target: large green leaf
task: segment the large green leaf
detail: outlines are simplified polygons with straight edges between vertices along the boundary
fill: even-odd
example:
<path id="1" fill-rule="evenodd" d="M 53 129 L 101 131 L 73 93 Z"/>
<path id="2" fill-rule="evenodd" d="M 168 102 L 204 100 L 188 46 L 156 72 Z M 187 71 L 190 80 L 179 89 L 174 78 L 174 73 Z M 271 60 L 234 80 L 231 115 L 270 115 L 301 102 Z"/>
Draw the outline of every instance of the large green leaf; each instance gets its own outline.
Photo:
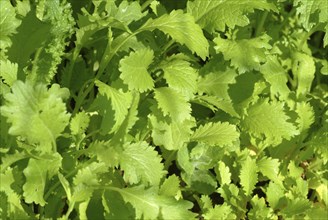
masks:
<path id="1" fill-rule="evenodd" d="M 151 30 L 158 29 L 169 35 L 180 44 L 185 44 L 190 50 L 198 55 L 204 60 L 208 55 L 208 51 L 209 45 L 206 38 L 204 36 L 202 30 L 195 22 L 193 16 L 185 13 L 181 10 L 174 10 L 169 14 L 165 14 L 158 18 L 154 19 L 149 19 L 141 28 L 141 30 Z"/>

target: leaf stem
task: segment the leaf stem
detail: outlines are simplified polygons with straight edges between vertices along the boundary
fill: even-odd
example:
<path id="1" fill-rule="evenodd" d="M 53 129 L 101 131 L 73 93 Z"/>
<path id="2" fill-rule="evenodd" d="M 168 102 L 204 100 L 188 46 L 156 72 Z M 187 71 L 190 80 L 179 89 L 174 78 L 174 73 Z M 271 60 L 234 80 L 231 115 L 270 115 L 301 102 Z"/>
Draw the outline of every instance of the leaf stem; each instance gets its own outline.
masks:
<path id="1" fill-rule="evenodd" d="M 141 11 L 143 11 L 154 1 L 152 0 L 148 0 L 144 2 L 141 7 Z"/>
<path id="2" fill-rule="evenodd" d="M 258 37 L 261 32 L 263 31 L 263 27 L 268 15 L 268 11 L 264 11 L 262 14 L 261 18 L 257 25 L 255 33 L 255 37 Z"/>

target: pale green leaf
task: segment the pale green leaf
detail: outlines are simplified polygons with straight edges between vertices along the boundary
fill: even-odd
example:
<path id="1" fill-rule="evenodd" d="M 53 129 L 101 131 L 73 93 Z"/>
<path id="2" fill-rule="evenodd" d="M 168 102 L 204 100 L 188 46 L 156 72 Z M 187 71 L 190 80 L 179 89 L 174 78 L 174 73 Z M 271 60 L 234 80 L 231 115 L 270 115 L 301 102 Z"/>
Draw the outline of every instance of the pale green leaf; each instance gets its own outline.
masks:
<path id="1" fill-rule="evenodd" d="M 12 44 L 10 37 L 10 36 L 14 34 L 15 33 L 18 26 L 20 26 L 21 22 L 20 20 L 16 18 L 15 8 L 11 5 L 10 1 L 0 1 L 0 30 L 1 28 L 0 37 L 0 49 L 4 49 Z"/>
<path id="2" fill-rule="evenodd" d="M 314 112 L 313 108 L 310 103 L 304 102 L 300 102 L 296 103 L 296 111 L 298 115 L 298 117 L 296 120 L 299 130 L 301 133 L 305 133 L 309 130 L 311 126 L 314 122 L 315 118 L 314 117 Z"/>
<path id="3" fill-rule="evenodd" d="M 64 104 L 62 100 L 67 98 L 69 94 L 68 89 L 60 88 L 58 84 L 53 84 L 50 89 L 47 89 L 46 85 L 40 84 L 33 86 L 28 82 L 24 83 L 21 81 L 16 81 L 12 87 L 12 93 L 7 94 L 5 97 L 7 101 L 6 105 L 1 107 L 1 113 L 6 117 L 8 122 L 12 124 L 9 130 L 10 135 L 22 136 L 27 139 L 32 145 L 36 143 L 41 145 L 40 151 L 51 151 L 51 144 L 55 145 L 55 140 L 61 133 L 67 125 L 70 117 L 66 110 L 65 102 Z"/>
<path id="4" fill-rule="evenodd" d="M 309 200 L 304 198 L 297 198 L 293 200 L 288 200 L 288 202 L 286 206 L 281 212 L 282 212 L 284 217 L 286 218 L 295 217 L 295 215 L 300 215 L 307 212 L 307 211 L 311 209 L 312 206 Z"/>
<path id="5" fill-rule="evenodd" d="M 298 97 L 303 96 L 304 96 L 309 92 L 310 92 L 311 87 L 314 77 L 316 69 L 315 64 L 313 57 L 308 55 L 304 53 L 295 53 L 293 57 L 293 66 L 292 70 L 297 83 L 297 88 L 296 93 Z"/>
<path id="6" fill-rule="evenodd" d="M 118 20 L 124 23 L 128 24 L 143 17 L 143 15 L 141 11 L 141 8 L 138 2 L 133 2 L 129 3 L 128 1 L 122 1 L 119 6 L 117 11 L 114 17 Z"/>
<path id="7" fill-rule="evenodd" d="M 207 29 L 212 33 L 216 30 L 220 31 L 224 31 L 227 26 L 232 29 L 236 26 L 245 26 L 250 23 L 247 14 L 249 13 L 253 13 L 255 9 L 264 10 L 272 10 L 276 11 L 276 7 L 271 3 L 269 3 L 265 0 L 222 0 L 218 1 L 204 0 L 197 0 L 193 1 L 188 1 L 187 7 L 187 11 L 194 16 L 197 23 L 201 25 L 201 27 Z"/>
<path id="8" fill-rule="evenodd" d="M 208 51 L 209 45 L 206 38 L 204 36 L 202 30 L 195 22 L 193 16 L 185 13 L 181 10 L 173 10 L 170 14 L 166 14 L 156 19 L 150 19 L 140 28 L 143 30 L 151 30 L 158 29 L 169 35 L 180 44 L 185 44 L 190 50 L 198 55 L 204 60 L 208 55 Z"/>
<path id="9" fill-rule="evenodd" d="M 197 89 L 196 81 L 197 77 L 197 73 L 195 69 L 191 67 L 189 62 L 177 59 L 174 59 L 164 63 L 160 66 L 163 69 L 164 73 L 164 77 L 168 83 L 169 87 L 174 89 L 178 92 L 184 95 L 189 99 L 193 97 Z"/>
<path id="10" fill-rule="evenodd" d="M 100 185 L 99 184 L 99 182 L 98 175 L 106 172 L 107 170 L 107 165 L 106 167 L 104 163 L 98 163 L 94 162 L 81 169 L 79 169 L 77 173 L 73 179 L 74 188 L 72 195 L 72 200 L 76 202 L 84 202 L 86 201 L 88 203 L 91 197 L 94 190 L 94 186 Z"/>
<path id="11" fill-rule="evenodd" d="M 231 182 L 231 175 L 229 167 L 224 164 L 224 162 L 220 161 L 219 160 L 217 167 L 215 169 L 215 173 L 216 171 L 217 178 L 221 186 L 225 184 L 229 185 Z"/>
<path id="12" fill-rule="evenodd" d="M 39 160 L 31 158 L 28 163 L 27 167 L 25 168 L 23 172 L 26 178 L 26 182 L 23 186 L 23 191 L 24 191 L 23 195 L 26 203 L 30 203 L 34 202 L 35 204 L 39 204 L 43 206 L 47 203 L 44 199 L 44 193 L 46 182 L 54 176 L 58 171 L 61 166 L 61 157 L 57 152 L 55 155 L 51 156 L 47 159 Z"/>
<path id="13" fill-rule="evenodd" d="M 235 125 L 230 124 L 226 122 L 222 123 L 221 122 L 218 122 L 214 123 L 208 123 L 204 125 L 199 126 L 195 131 L 191 138 L 194 141 L 198 141 L 206 143 L 212 146 L 228 146 L 233 144 L 233 142 L 237 141 L 239 137 L 239 133 L 237 130 Z"/>
<path id="14" fill-rule="evenodd" d="M 8 60 L 0 60 L 0 79 L 4 79 L 3 80 L 7 85 L 12 86 L 15 81 L 17 80 L 17 76 L 18 66 L 16 63 L 12 63 Z"/>
<path id="15" fill-rule="evenodd" d="M 242 125 L 246 131 L 250 132 L 251 135 L 262 140 L 265 140 L 266 143 L 270 145 L 277 145 L 281 143 L 283 139 L 290 140 L 291 138 L 299 133 L 296 128 L 292 123 L 288 122 L 289 118 L 286 114 L 284 110 L 284 103 L 274 102 L 269 103 L 267 100 L 263 99 L 252 105 L 248 109 L 243 121 L 242 120 Z"/>
<path id="16" fill-rule="evenodd" d="M 163 164 L 161 163 L 161 159 L 155 149 L 150 146 L 145 142 L 138 143 L 127 143 L 124 145 L 124 149 L 120 157 L 120 166 L 124 173 L 123 177 L 125 181 L 131 184 L 135 184 L 141 181 L 145 184 L 149 183 L 151 185 L 158 185 L 161 179 L 165 173 Z"/>
<path id="17" fill-rule="evenodd" d="M 230 206 L 226 204 L 221 204 L 223 205 L 216 205 L 214 208 L 210 209 L 203 215 L 205 220 L 221 220 L 232 219 L 236 219 L 236 215 L 233 212 L 233 211 Z"/>
<path id="18" fill-rule="evenodd" d="M 104 96 L 111 100 L 112 108 L 115 112 L 115 123 L 111 131 L 113 132 L 117 130 L 124 120 L 128 113 L 128 110 L 130 106 L 132 101 L 132 97 L 131 93 L 127 92 L 126 93 L 116 89 L 100 81 L 96 81 L 95 83 L 98 87 L 99 89 L 99 93 Z"/>
<path id="19" fill-rule="evenodd" d="M 195 214 L 188 210 L 193 206 L 191 202 L 182 200 L 178 201 L 171 197 L 157 195 L 157 192 L 152 188 L 146 190 L 141 186 L 136 186 L 138 187 L 120 189 L 111 187 L 111 190 L 114 190 L 120 193 L 125 201 L 130 203 L 134 207 L 136 211 L 136 218 L 139 219 L 141 218 L 146 219 L 158 219 L 160 215 L 164 219 L 191 219 L 195 218 Z"/>
<path id="20" fill-rule="evenodd" d="M 166 115 L 170 116 L 174 121 L 181 122 L 185 120 L 190 118 L 191 108 L 190 103 L 188 103 L 185 97 L 176 91 L 168 87 L 163 87 L 159 88 L 155 88 L 155 99 L 157 100 L 159 108 L 161 109 L 165 117 Z"/>
<path id="21" fill-rule="evenodd" d="M 252 190 L 253 191 L 258 180 L 257 169 L 256 161 L 250 157 L 248 156 L 246 160 L 247 161 L 241 162 L 241 166 L 239 178 L 240 178 L 240 183 L 243 188 L 244 191 L 247 196 L 252 194 Z"/>
<path id="22" fill-rule="evenodd" d="M 304 1 L 300 0 L 295 0 L 293 5 L 297 6 L 296 9 L 297 14 L 300 16 L 300 21 L 307 31 L 308 31 L 319 22 L 325 23 L 328 22 L 328 2 L 325 0 L 308 0 Z"/>
<path id="23" fill-rule="evenodd" d="M 268 177 L 269 178 L 273 180 L 277 180 L 277 179 L 279 172 L 280 163 L 278 159 L 274 159 L 269 157 L 265 157 L 257 161 L 258 170 L 263 174 L 263 175 Z"/>
<path id="24" fill-rule="evenodd" d="M 203 77 L 198 80 L 198 91 L 202 93 L 205 93 L 209 95 L 214 95 L 221 99 L 229 99 L 228 88 L 229 88 L 229 84 L 233 84 L 235 82 L 235 78 L 237 75 L 236 71 L 233 69 L 229 69 L 225 71 L 212 71 Z"/>
<path id="25" fill-rule="evenodd" d="M 155 86 L 152 78 L 150 74 L 147 70 L 148 66 L 152 63 L 154 56 L 153 51 L 149 49 L 143 49 L 135 52 L 131 52 L 128 56 L 124 57 L 120 62 L 120 67 L 119 69 L 121 72 L 120 78 L 127 84 L 130 90 L 137 90 L 143 92 L 151 89 Z"/>
<path id="26" fill-rule="evenodd" d="M 219 37 L 215 38 L 214 41 L 216 44 L 215 48 L 217 52 L 221 52 L 223 55 L 225 60 L 231 60 L 231 65 L 238 69 L 241 74 L 247 71 L 255 70 L 259 70 L 262 62 L 263 63 L 267 61 L 267 57 L 266 53 L 268 49 L 271 49 L 271 45 L 269 43 L 270 37 L 265 34 L 264 35 L 251 39 L 233 40 L 227 39 L 223 39 Z"/>
<path id="27" fill-rule="evenodd" d="M 19 216 L 22 218 L 28 218 L 28 217 L 21 203 L 21 195 L 17 194 L 12 188 L 11 185 L 14 184 L 15 180 L 13 173 L 13 169 L 12 168 L 8 168 L 5 172 L 1 172 L 0 175 L 1 184 L 0 185 L 0 191 L 6 193 L 9 205 L 8 211 L 11 217 L 16 217 L 17 220 Z"/>
<path id="28" fill-rule="evenodd" d="M 151 135 L 155 144 L 159 146 L 163 146 L 168 150 L 177 150 L 181 148 L 184 144 L 185 143 L 189 141 L 192 132 L 191 128 L 194 127 L 194 122 L 190 121 L 191 120 L 186 120 L 182 122 L 173 122 L 169 123 L 162 121 L 159 120 L 156 116 L 152 115 L 150 116 L 149 116 L 152 128 L 152 133 Z"/>
<path id="29" fill-rule="evenodd" d="M 177 196 L 180 192 L 180 182 L 179 177 L 173 174 L 166 179 L 165 180 L 161 186 L 159 192 L 160 195 L 168 196 L 173 197 Z"/>
<path id="30" fill-rule="evenodd" d="M 266 192 L 267 200 L 271 208 L 276 209 L 281 205 L 281 201 L 285 196 L 285 191 L 283 187 L 281 185 L 283 184 L 279 184 L 273 181 L 270 181 L 270 182 L 267 188 L 266 187 Z"/>
<path id="31" fill-rule="evenodd" d="M 78 113 L 77 113 L 72 119 L 70 123 L 70 129 L 72 134 L 75 135 L 81 134 L 84 133 L 87 128 L 89 124 L 90 119 L 89 115 L 88 115 L 83 111 Z"/>
<path id="32" fill-rule="evenodd" d="M 277 220 L 278 218 L 279 217 L 274 214 L 272 209 L 268 207 L 267 206 L 264 198 L 259 198 L 258 195 L 256 195 L 252 198 L 251 203 L 252 207 L 248 214 L 249 219 L 256 220 L 261 220 L 266 219 Z"/>
<path id="33" fill-rule="evenodd" d="M 286 99 L 289 95 L 290 91 L 287 85 L 287 80 L 288 82 L 287 76 L 287 72 L 282 66 L 279 62 L 277 56 L 267 56 L 267 62 L 263 65 L 260 67 L 260 71 L 263 75 L 265 79 L 269 84 L 270 82 L 270 90 L 272 95 L 278 95 L 282 97 L 282 99 Z"/>

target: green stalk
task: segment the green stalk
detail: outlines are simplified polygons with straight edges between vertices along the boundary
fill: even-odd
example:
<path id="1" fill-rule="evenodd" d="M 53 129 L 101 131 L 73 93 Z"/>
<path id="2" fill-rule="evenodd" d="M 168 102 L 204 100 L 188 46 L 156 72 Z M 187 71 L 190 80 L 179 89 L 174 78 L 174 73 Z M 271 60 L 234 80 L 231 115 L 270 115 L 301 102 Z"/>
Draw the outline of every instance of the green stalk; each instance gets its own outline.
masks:
<path id="1" fill-rule="evenodd" d="M 141 6 L 141 11 L 143 11 L 154 1 L 152 0 L 148 0 L 144 2 Z"/>
<path id="2" fill-rule="evenodd" d="M 78 112 L 84 101 L 93 88 L 95 84 L 95 81 L 100 78 L 106 68 L 108 64 L 120 48 L 131 38 L 141 32 L 141 30 L 139 30 L 129 35 L 118 44 L 112 49 L 111 46 L 112 46 L 109 41 L 108 43 L 101 61 L 99 67 L 99 69 L 95 77 L 91 82 L 89 85 L 87 85 L 86 89 L 79 94 L 77 100 L 76 99 L 76 104 L 74 109 L 72 115 L 74 115 Z"/>
<path id="3" fill-rule="evenodd" d="M 262 14 L 261 18 L 257 25 L 255 33 L 255 37 L 258 37 L 261 32 L 263 31 L 263 27 L 268 15 L 268 11 L 264 11 Z"/>

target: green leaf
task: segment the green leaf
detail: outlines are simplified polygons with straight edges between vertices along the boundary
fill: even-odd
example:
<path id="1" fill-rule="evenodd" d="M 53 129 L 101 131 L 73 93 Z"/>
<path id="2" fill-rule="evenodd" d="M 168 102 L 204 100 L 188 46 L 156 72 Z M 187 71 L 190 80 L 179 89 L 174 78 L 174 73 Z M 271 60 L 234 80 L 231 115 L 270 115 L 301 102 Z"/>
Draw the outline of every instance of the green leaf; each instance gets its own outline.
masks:
<path id="1" fill-rule="evenodd" d="M 160 215 L 164 219 L 191 219 L 195 218 L 196 214 L 192 213 L 188 209 L 192 208 L 192 203 L 188 201 L 182 200 L 178 201 L 171 197 L 157 195 L 156 191 L 152 188 L 145 190 L 141 185 L 136 187 L 128 188 L 121 189 L 112 187 L 111 189 L 116 191 L 120 193 L 125 201 L 130 203 L 134 207 L 136 211 L 136 218 L 139 219 L 141 218 L 146 219 L 158 219 Z"/>
<path id="2" fill-rule="evenodd" d="M 12 86 L 13 84 L 17 79 L 18 66 L 16 63 L 12 63 L 8 60 L 0 60 L 0 67 L 1 65 L 0 74 L 0 79 L 4 79 L 3 80 L 7 85 Z"/>
<path id="3" fill-rule="evenodd" d="M 135 52 L 131 52 L 128 56 L 123 58 L 120 62 L 120 67 L 119 69 L 121 72 L 120 78 L 127 84 L 130 90 L 138 90 L 139 92 L 143 92 L 151 89 L 155 86 L 152 78 L 147 70 L 148 66 L 153 62 L 154 56 L 153 51 L 149 49 L 143 49 Z"/>
<path id="4" fill-rule="evenodd" d="M 151 30 L 158 29 L 169 35 L 180 44 L 185 44 L 190 50 L 198 55 L 204 60 L 208 55 L 208 51 L 209 45 L 206 38 L 204 36 L 202 30 L 195 22 L 193 17 L 189 14 L 183 13 L 183 10 L 174 10 L 169 14 L 165 14 L 160 17 L 156 19 L 149 19 L 141 28 L 141 30 Z"/>
<path id="5" fill-rule="evenodd" d="M 253 191 L 258 180 L 257 169 L 256 161 L 250 157 L 248 156 L 246 160 L 247 161 L 241 162 L 241 166 L 239 178 L 240 178 L 240 183 L 243 188 L 244 191 L 247 196 L 251 195 Z"/>
<path id="6" fill-rule="evenodd" d="M 290 92 L 290 91 L 287 85 L 287 81 L 288 81 L 287 77 L 287 73 L 278 60 L 278 58 L 279 57 L 271 55 L 273 56 L 267 56 L 267 62 L 260 67 L 260 71 L 263 75 L 265 79 L 269 84 L 270 82 L 270 90 L 272 95 L 280 96 L 284 101 L 288 96 Z"/>
<path id="7" fill-rule="evenodd" d="M 304 28 L 308 31 L 315 27 L 318 23 L 322 23 L 322 31 L 326 32 L 324 39 L 324 46 L 325 48 L 328 44 L 328 23 L 327 25 L 328 19 L 328 2 L 324 0 L 309 0 L 305 1 L 298 0 L 294 1 L 294 6 L 296 6 L 296 11 L 299 16 L 300 21 Z"/>
<path id="8" fill-rule="evenodd" d="M 299 133 L 296 128 L 292 123 L 288 122 L 289 118 L 286 114 L 284 110 L 284 103 L 274 102 L 269 103 L 267 100 L 263 99 L 257 102 L 249 107 L 243 121 L 242 120 L 242 125 L 246 131 L 250 132 L 251 135 L 262 140 L 265 138 L 265 142 L 270 145 L 277 145 L 281 143 L 283 139 L 290 140 L 291 138 Z"/>
<path id="9" fill-rule="evenodd" d="M 179 177 L 175 176 L 177 175 L 172 175 L 165 179 L 165 180 L 161 186 L 159 192 L 159 194 L 165 196 L 174 197 L 181 193 L 180 188 L 180 182 Z"/>
<path id="10" fill-rule="evenodd" d="M 165 116 L 169 115 L 173 120 L 177 122 L 181 122 L 185 120 L 190 118 L 190 114 L 191 110 L 190 103 L 188 103 L 185 97 L 179 93 L 172 89 L 168 87 L 162 87 L 160 88 L 156 88 L 155 91 L 155 99 L 157 100 L 159 108 L 161 109 L 164 115 Z"/>
<path id="11" fill-rule="evenodd" d="M 225 184 L 229 185 L 231 182 L 231 175 L 229 167 L 225 165 L 222 161 L 219 161 L 217 167 L 215 169 L 215 173 L 216 171 L 217 178 L 221 186 Z"/>
<path id="12" fill-rule="evenodd" d="M 182 122 L 173 122 L 169 123 L 160 121 L 156 116 L 153 115 L 149 116 L 152 128 L 152 132 L 151 135 L 155 144 L 159 146 L 163 146 L 168 150 L 176 150 L 180 149 L 183 145 L 189 141 L 191 133 L 192 133 L 191 128 L 194 127 L 194 122 L 189 120 L 186 120 Z"/>
<path id="13" fill-rule="evenodd" d="M 265 34 L 257 38 L 249 39 L 235 40 L 223 39 L 219 37 L 215 38 L 214 41 L 216 44 L 215 48 L 217 52 L 221 52 L 223 55 L 225 60 L 231 60 L 231 65 L 238 69 L 241 74 L 247 71 L 256 70 L 260 70 L 261 64 L 267 61 L 267 57 L 266 53 L 268 49 L 271 49 L 271 45 L 269 43 L 270 37 Z"/>
<path id="14" fill-rule="evenodd" d="M 207 73 L 206 75 L 198 80 L 198 91 L 202 93 L 205 93 L 210 95 L 214 95 L 221 99 L 229 99 L 228 88 L 229 88 L 229 84 L 231 84 L 235 83 L 235 78 L 237 75 L 236 71 L 233 69 L 228 69 L 224 71 L 216 70 L 208 70 L 207 68 L 203 68 L 204 73 L 206 71 Z M 207 71 L 210 71 L 209 74 Z"/>
<path id="15" fill-rule="evenodd" d="M 158 185 L 165 172 L 163 171 L 164 167 L 162 163 L 160 158 L 155 150 L 145 142 L 141 142 L 139 143 L 127 143 L 124 145 L 124 149 L 120 157 L 120 165 L 122 170 L 124 170 L 124 177 L 123 175 L 125 181 L 131 184 L 135 184 L 141 181 L 145 184 L 148 183 L 151 185 Z"/>
<path id="16" fill-rule="evenodd" d="M 9 209 L 8 211 L 9 207 L 8 198 L 6 194 L 4 193 L 6 192 L 0 191 L 0 215 L 1 219 L 5 219 L 8 218 L 9 214 Z"/>
<path id="17" fill-rule="evenodd" d="M 205 220 L 214 220 L 218 219 L 222 220 L 229 219 L 236 219 L 236 215 L 233 212 L 233 211 L 229 205 L 225 204 L 221 205 L 215 205 L 215 207 L 211 209 L 210 209 L 203 215 Z"/>
<path id="18" fill-rule="evenodd" d="M 79 170 L 73 179 L 74 188 L 72 195 L 72 200 L 76 202 L 83 202 L 87 201 L 87 205 L 91 197 L 95 188 L 99 183 L 98 175 L 107 172 L 107 167 L 104 163 L 100 163 L 92 162 L 92 163 Z"/>
<path id="19" fill-rule="evenodd" d="M 277 180 L 279 172 L 280 163 L 278 159 L 276 159 L 264 157 L 258 161 L 257 162 L 258 169 L 263 175 L 268 177 L 269 178 L 273 180 Z"/>
<path id="20" fill-rule="evenodd" d="M 296 215 L 300 215 L 307 212 L 307 211 L 311 209 L 311 204 L 309 200 L 301 198 L 297 198 L 293 200 L 288 200 L 287 206 L 281 211 L 285 217 L 285 218 L 289 218 L 294 216 Z"/>
<path id="21" fill-rule="evenodd" d="M 277 209 L 279 209 L 282 203 L 282 199 L 285 198 L 285 191 L 281 184 L 279 182 L 279 184 L 273 181 L 271 181 L 266 189 L 267 200 L 270 206 L 271 207 L 276 210 Z"/>
<path id="22" fill-rule="evenodd" d="M 57 152 L 57 154 L 49 156 L 49 159 L 38 160 L 31 158 L 29 161 L 27 168 L 25 168 L 23 172 L 26 178 L 26 181 L 23 187 L 24 192 L 23 194 L 26 203 L 31 203 L 33 202 L 42 206 L 43 206 L 47 203 L 44 199 L 44 192 L 47 181 L 51 179 L 55 175 L 56 175 L 58 171 L 61 166 L 61 157 Z"/>
<path id="23" fill-rule="evenodd" d="M 128 1 L 122 1 L 119 6 L 117 11 L 114 17 L 118 20 L 127 24 L 132 23 L 130 22 L 138 20 L 143 17 L 143 15 L 141 12 L 141 8 L 138 2 L 133 2 L 129 3 Z"/>
<path id="24" fill-rule="evenodd" d="M 314 122 L 315 118 L 314 116 L 314 112 L 313 108 L 310 103 L 304 102 L 298 102 L 296 105 L 296 111 L 298 115 L 298 117 L 296 121 L 298 125 L 299 130 L 301 133 L 305 133 L 309 130 L 311 126 Z"/>
<path id="25" fill-rule="evenodd" d="M 128 113 L 128 110 L 132 102 L 132 97 L 131 93 L 127 92 L 126 93 L 120 90 L 116 90 L 116 89 L 98 80 L 94 83 L 98 86 L 99 90 L 99 93 L 104 96 L 111 100 L 112 108 L 115 112 L 115 123 L 112 128 L 110 132 L 115 132 L 123 122 Z"/>
<path id="26" fill-rule="evenodd" d="M 164 77 L 166 80 L 170 88 L 172 88 L 178 92 L 182 94 L 189 99 L 191 99 L 194 95 L 197 89 L 196 81 L 197 77 L 197 73 L 195 69 L 191 67 L 189 62 L 182 60 L 176 59 L 172 59 L 171 57 L 171 60 L 160 65 L 164 72 Z"/>
<path id="27" fill-rule="evenodd" d="M 309 92 L 310 92 L 311 87 L 314 77 L 316 69 L 313 57 L 303 53 L 295 53 L 293 59 L 293 66 L 292 70 L 294 76 L 297 81 L 297 88 L 296 93 L 298 97 L 303 96 L 304 96 Z"/>
<path id="28" fill-rule="evenodd" d="M 16 180 L 15 180 L 12 168 L 8 168 L 5 172 L 1 172 L 0 175 L 1 182 L 0 187 L 0 192 L 5 192 L 7 197 L 7 200 L 9 204 L 9 208 L 8 213 L 11 217 L 13 219 L 19 219 L 19 218 L 23 219 L 27 219 L 28 217 L 21 203 L 21 195 L 17 194 L 17 192 L 13 190 L 12 186 Z M 4 218 L 5 219 L 8 217 Z"/>
<path id="29" fill-rule="evenodd" d="M 258 195 L 256 195 L 252 198 L 251 202 L 252 208 L 248 213 L 248 214 L 249 219 L 259 220 L 266 219 L 278 219 L 278 216 L 276 216 L 271 208 L 268 208 L 265 202 L 264 198 L 259 198 Z"/>
<path id="30" fill-rule="evenodd" d="M 255 9 L 264 10 L 270 10 L 277 11 L 275 6 L 271 3 L 269 3 L 265 0 L 251 0 L 253 1 L 245 0 L 222 0 L 218 1 L 204 0 L 197 0 L 195 1 L 188 1 L 187 5 L 187 9 L 188 13 L 192 14 L 199 25 L 203 28 L 207 29 L 211 33 L 215 32 L 216 30 L 220 31 L 224 31 L 227 25 L 230 29 L 234 29 L 236 25 L 239 26 L 245 26 L 250 23 L 249 19 L 246 15 L 250 13 L 254 12 Z"/>
<path id="31" fill-rule="evenodd" d="M 76 114 L 72 119 L 70 123 L 70 129 L 72 134 L 74 135 L 83 134 L 87 128 L 89 124 L 90 119 L 89 115 L 87 115 L 84 111 Z"/>
<path id="32" fill-rule="evenodd" d="M 195 131 L 191 138 L 194 141 L 198 141 L 203 142 L 212 146 L 231 146 L 234 142 L 238 140 L 239 136 L 239 132 L 237 131 L 235 126 L 230 124 L 226 122 L 222 123 L 221 122 L 217 122 L 215 123 L 208 123 L 204 125 L 199 126 Z"/>
<path id="33" fill-rule="evenodd" d="M 9 130 L 9 134 L 24 137 L 32 144 L 40 144 L 40 151 L 50 151 L 51 144 L 55 147 L 55 140 L 61 133 L 67 125 L 69 120 L 69 115 L 66 111 L 66 107 L 62 100 L 67 98 L 69 94 L 68 89 L 60 88 L 58 84 L 53 84 L 48 90 L 44 84 L 40 84 L 33 86 L 28 82 L 16 81 L 12 87 L 12 93 L 6 95 L 5 98 L 7 102 L 6 105 L 1 107 L 1 113 L 6 117 L 8 122 L 12 124 Z"/>
<path id="34" fill-rule="evenodd" d="M 41 47 L 45 41 L 49 39 L 51 26 L 49 23 L 42 22 L 38 19 L 36 17 L 33 10 L 26 15 L 27 16 L 23 19 L 22 23 L 17 30 L 17 34 L 12 37 L 12 46 L 8 50 L 8 56 L 9 60 L 18 64 L 19 74 L 18 76 L 22 76 L 23 68 L 27 65 L 31 55 L 39 48 Z M 18 77 L 19 80 L 22 77 Z"/>
<path id="35" fill-rule="evenodd" d="M 0 1 L 0 27 L 1 31 L 0 36 L 0 40 L 1 50 L 3 50 L 8 47 L 12 45 L 12 42 L 10 38 L 12 35 L 16 33 L 16 29 L 20 26 L 21 22 L 20 20 L 16 18 L 15 8 L 11 5 L 10 1 Z"/>

